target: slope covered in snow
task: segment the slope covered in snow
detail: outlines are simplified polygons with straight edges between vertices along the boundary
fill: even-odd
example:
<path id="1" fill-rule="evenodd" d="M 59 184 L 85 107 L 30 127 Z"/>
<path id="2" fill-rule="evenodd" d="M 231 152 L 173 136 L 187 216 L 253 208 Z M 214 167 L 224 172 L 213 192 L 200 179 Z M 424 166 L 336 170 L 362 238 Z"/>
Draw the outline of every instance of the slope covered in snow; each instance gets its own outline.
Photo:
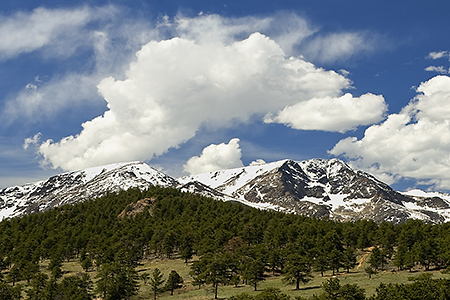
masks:
<path id="1" fill-rule="evenodd" d="M 354 170 L 339 159 L 313 159 L 297 162 L 290 160 L 284 160 L 263 165 L 246 167 L 205 173 L 181 178 L 181 183 L 195 180 L 212 187 L 233 198 L 252 203 L 254 207 L 266 208 L 269 204 L 274 209 L 317 217 L 329 217 L 334 219 L 343 220 L 371 219 L 379 222 L 384 221 L 401 222 L 411 218 L 420 219 L 431 222 L 441 222 L 449 220 L 449 207 L 443 204 L 448 202 L 445 197 L 431 201 L 429 195 L 423 199 L 407 194 L 402 194 L 395 191 L 386 184 L 367 173 Z"/>
<path id="2" fill-rule="evenodd" d="M 174 179 L 152 168 L 144 163 L 134 162 L 113 164 L 76 171 L 64 173 L 54 176 L 46 180 L 31 184 L 10 187 L 0 190 L 0 218 L 18 216 L 24 214 L 43 211 L 53 207 L 97 197 L 104 195 L 108 192 L 112 192 L 128 189 L 132 187 L 144 188 L 150 185 L 171 186 L 175 186 L 179 183 Z"/>
<path id="3" fill-rule="evenodd" d="M 320 218 L 327 217 L 332 219 L 350 221 L 362 219 L 370 219 L 377 222 L 388 221 L 399 223 L 409 219 L 419 219 L 429 222 L 450 222 L 450 194 L 428 193 L 417 190 L 399 193 L 369 174 L 353 169 L 339 159 L 313 159 L 304 161 L 283 160 L 270 163 L 204 173 L 175 179 L 140 162 L 121 163 L 64 173 L 36 183 L 6 188 L 0 191 L 0 219 L 47 210 L 60 205 L 74 203 L 102 196 L 109 192 L 114 192 L 135 187 L 144 189 L 151 185 L 174 187 L 186 192 L 196 193 L 222 201 L 237 201 L 246 205 L 262 209 L 268 209 Z"/>

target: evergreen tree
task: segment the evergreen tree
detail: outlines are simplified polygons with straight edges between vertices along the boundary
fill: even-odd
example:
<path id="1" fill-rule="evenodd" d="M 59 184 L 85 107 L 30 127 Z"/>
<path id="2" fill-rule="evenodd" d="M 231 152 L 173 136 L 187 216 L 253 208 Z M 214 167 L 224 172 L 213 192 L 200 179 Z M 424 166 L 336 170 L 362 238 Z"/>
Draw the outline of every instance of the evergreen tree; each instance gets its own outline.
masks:
<path id="1" fill-rule="evenodd" d="M 208 284 L 212 284 L 215 299 L 217 299 L 218 293 L 218 288 L 220 284 L 227 284 L 230 280 L 232 276 L 231 273 L 231 259 L 229 255 L 225 253 L 214 254 L 210 253 L 201 257 L 199 261 L 193 263 L 192 268 L 194 279 L 200 285 L 202 281 Z"/>
<path id="2" fill-rule="evenodd" d="M 346 270 L 348 274 L 350 271 L 350 269 L 352 269 L 356 266 L 357 262 L 356 259 L 355 250 L 352 248 L 348 248 L 343 252 L 342 261 L 342 265 Z"/>
<path id="3" fill-rule="evenodd" d="M 34 278 L 30 281 L 29 288 L 26 293 L 29 300 L 43 300 L 45 299 L 44 295 L 48 293 L 47 286 L 47 281 L 49 277 L 45 274 L 39 272 L 39 273 L 35 274 Z"/>
<path id="4" fill-rule="evenodd" d="M 93 283 L 92 282 L 89 275 L 85 274 L 79 276 L 71 276 L 65 277 L 57 287 L 56 295 L 54 299 L 61 300 L 89 300 L 93 299 L 92 288 Z"/>
<path id="5" fill-rule="evenodd" d="M 9 271 L 8 275 L 7 276 L 7 280 L 12 283 L 13 286 L 15 286 L 15 283 L 21 279 L 21 274 L 19 267 L 15 264 Z"/>
<path id="6" fill-rule="evenodd" d="M 310 281 L 312 277 L 311 271 L 308 263 L 305 257 L 300 255 L 296 253 L 292 253 L 288 258 L 284 270 L 284 277 L 283 281 L 289 284 L 295 284 L 297 290 L 299 290 L 299 283 L 306 283 Z"/>
<path id="7" fill-rule="evenodd" d="M 167 281 L 166 282 L 165 289 L 171 291 L 171 295 L 173 295 L 174 289 L 176 289 L 181 288 L 183 284 L 183 280 L 181 276 L 174 270 L 172 270 L 168 277 Z"/>
<path id="8" fill-rule="evenodd" d="M 119 264 L 120 263 L 106 263 L 102 265 L 98 274 L 96 277 L 98 278 L 96 290 L 101 295 L 104 300 L 115 300 L 126 299 L 136 294 L 139 288 L 137 280 L 137 273 L 132 267 Z"/>
<path id="9" fill-rule="evenodd" d="M 163 275 L 159 269 L 157 268 L 155 268 L 150 278 L 150 286 L 153 293 L 154 299 L 155 300 L 156 300 L 157 294 L 161 292 L 162 290 L 162 286 L 165 280 L 163 280 Z"/>
<path id="10" fill-rule="evenodd" d="M 248 258 L 245 264 L 244 265 L 242 272 L 242 277 L 245 281 L 254 286 L 254 291 L 257 291 L 257 283 L 264 280 L 265 263 L 260 258 L 256 259 Z"/>
<path id="11" fill-rule="evenodd" d="M 4 282 L 0 282 L 0 300 L 19 300 L 21 299 L 21 295 L 22 287 L 19 285 L 14 287 Z"/>

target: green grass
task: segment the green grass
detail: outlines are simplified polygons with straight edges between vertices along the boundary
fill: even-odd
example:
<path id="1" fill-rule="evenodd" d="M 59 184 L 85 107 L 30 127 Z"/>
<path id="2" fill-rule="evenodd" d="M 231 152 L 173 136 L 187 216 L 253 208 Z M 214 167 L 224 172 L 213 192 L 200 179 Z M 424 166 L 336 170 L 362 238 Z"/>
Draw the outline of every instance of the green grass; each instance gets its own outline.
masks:
<path id="1" fill-rule="evenodd" d="M 184 279 L 184 287 L 175 291 L 172 297 L 169 292 L 165 292 L 159 295 L 157 299 L 166 300 L 183 300 L 187 299 L 192 300 L 204 300 L 214 298 L 214 294 L 209 285 L 200 289 L 192 285 L 192 277 L 189 275 L 191 262 L 186 265 L 181 259 L 170 260 L 166 259 L 157 259 L 155 260 L 143 261 L 143 265 L 137 268 L 139 274 L 146 272 L 150 274 L 155 268 L 159 268 L 164 274 L 166 279 L 171 270 L 176 270 Z M 289 285 L 285 285 L 282 281 L 282 276 L 274 276 L 268 273 L 266 279 L 258 284 L 258 291 L 255 292 L 253 286 L 244 285 L 242 284 L 237 287 L 231 286 L 220 286 L 218 292 L 219 298 L 228 298 L 231 296 L 245 292 L 251 294 L 258 293 L 266 288 L 278 288 L 284 293 L 290 295 L 292 299 L 297 296 L 308 297 L 322 293 L 321 285 L 325 281 L 332 277 L 331 271 L 325 273 L 323 278 L 320 273 L 314 272 L 312 280 L 306 284 L 300 286 L 300 290 L 295 290 L 295 286 Z M 370 279 L 363 269 L 368 266 L 366 260 L 367 256 L 365 256 L 360 266 L 349 271 L 351 273 L 341 272 L 334 277 L 340 278 L 341 284 L 357 284 L 366 291 L 366 297 L 374 294 L 380 283 L 407 283 L 409 278 L 425 272 L 424 269 L 414 269 L 413 272 L 405 271 L 393 271 L 396 268 L 389 264 L 384 271 L 380 271 Z M 132 299 L 152 299 L 152 294 L 149 287 L 141 282 L 139 294 Z M 445 278 L 450 279 L 450 275 L 444 274 L 439 271 L 434 270 L 426 273 L 433 274 L 433 278 Z M 363 253 L 359 258 L 363 258 Z"/>
<path id="2" fill-rule="evenodd" d="M 164 275 L 165 280 L 172 270 L 176 270 L 181 275 L 184 280 L 184 287 L 175 291 L 172 297 L 168 291 L 158 295 L 158 299 L 165 300 L 199 300 L 214 299 L 214 294 L 210 286 L 204 286 L 200 289 L 192 284 L 192 277 L 189 275 L 192 262 L 185 264 L 183 260 L 179 259 L 147 259 L 142 261 L 140 266 L 136 268 L 139 275 L 145 272 L 151 274 L 155 268 L 159 268 Z M 292 299 L 297 296 L 308 297 L 322 293 L 321 285 L 325 281 L 332 277 L 331 271 L 327 271 L 322 278 L 320 273 L 314 272 L 312 280 L 306 284 L 300 286 L 300 290 L 295 290 L 295 286 L 291 285 L 285 285 L 282 281 L 282 276 L 274 276 L 268 273 L 266 279 L 258 284 L 258 291 L 254 292 L 254 287 L 242 284 L 237 287 L 232 286 L 220 286 L 218 292 L 218 298 L 227 298 L 242 293 L 256 294 L 267 288 L 278 288 L 284 293 L 288 294 Z M 363 269 L 367 266 L 367 257 L 362 252 L 358 259 L 363 258 L 360 266 L 350 271 L 351 273 L 341 272 L 335 276 L 340 279 L 341 284 L 355 284 L 366 290 L 366 297 L 374 294 L 380 283 L 407 283 L 410 277 L 417 276 L 425 272 L 424 269 L 416 268 L 413 272 L 405 271 L 392 271 L 396 268 L 389 264 L 384 271 L 380 271 L 370 279 Z M 84 272 L 77 260 L 63 263 L 63 276 L 69 276 Z M 131 300 L 152 299 L 153 297 L 150 287 L 140 280 L 140 285 L 139 294 L 133 297 Z M 443 278 L 450 279 L 450 275 L 434 270 L 426 273 L 433 274 L 433 278 Z M 48 261 L 41 263 L 41 271 L 50 274 L 47 270 Z M 95 268 L 88 273 L 95 283 L 97 273 Z M 27 282 L 19 282 L 24 284 Z"/>

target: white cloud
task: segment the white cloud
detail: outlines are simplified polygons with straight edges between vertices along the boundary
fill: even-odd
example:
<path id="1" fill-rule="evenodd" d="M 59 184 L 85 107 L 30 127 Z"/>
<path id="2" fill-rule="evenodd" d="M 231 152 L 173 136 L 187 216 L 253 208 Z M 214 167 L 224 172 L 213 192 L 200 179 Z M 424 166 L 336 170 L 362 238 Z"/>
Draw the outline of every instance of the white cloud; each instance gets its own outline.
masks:
<path id="1" fill-rule="evenodd" d="M 428 67 L 424 69 L 427 71 L 436 72 L 442 74 L 448 74 L 449 70 L 443 66 L 428 66 Z"/>
<path id="2" fill-rule="evenodd" d="M 274 117 L 268 115 L 265 119 L 265 123 L 283 123 L 295 129 L 308 130 L 318 130 L 340 132 L 342 133 L 347 131 L 352 130 L 361 125 L 369 125 L 379 122 L 383 119 L 384 115 L 387 110 L 387 106 L 383 97 L 371 94 L 365 94 L 360 97 L 354 97 L 348 93 L 340 97 L 333 97 L 315 98 L 286 107 Z"/>
<path id="3" fill-rule="evenodd" d="M 430 52 L 428 56 L 428 58 L 433 59 L 439 59 L 445 57 L 446 57 L 450 58 L 450 53 L 447 51 L 439 51 L 437 52 Z"/>
<path id="4" fill-rule="evenodd" d="M 217 144 L 212 144 L 204 148 L 200 156 L 195 156 L 189 159 L 184 166 L 184 171 L 185 171 L 191 174 L 195 174 L 224 169 L 234 168 L 243 166 L 241 159 L 241 150 L 239 147 L 239 138 L 235 138 L 230 140 L 228 144 L 223 143 L 216 145 Z"/>
<path id="5" fill-rule="evenodd" d="M 425 68 L 425 71 L 432 72 L 436 72 L 440 74 L 448 74 L 450 70 L 450 69 L 448 69 L 443 66 L 430 66 Z"/>
<path id="6" fill-rule="evenodd" d="M 200 125 L 225 126 L 234 122 L 244 122 L 254 115 L 261 117 L 269 112 L 276 112 L 286 106 L 295 104 L 315 97 L 338 96 L 342 89 L 349 87 L 349 80 L 333 71 L 326 71 L 298 58 L 285 59 L 283 51 L 274 41 L 263 35 L 256 33 L 245 39 L 228 44 L 213 42 L 196 42 L 181 38 L 148 42 L 137 54 L 137 60 L 131 64 L 124 80 L 117 80 L 111 77 L 103 79 L 97 88 L 108 103 L 109 110 L 102 116 L 85 123 L 80 134 L 65 138 L 58 142 L 47 141 L 41 145 L 40 152 L 49 164 L 69 170 L 121 160 L 146 160 L 162 154 L 172 147 L 176 147 L 194 136 Z"/>
<path id="7" fill-rule="evenodd" d="M 352 56 L 359 53 L 371 51 L 375 48 L 374 41 L 378 39 L 373 36 L 371 37 L 364 33 L 360 32 L 344 32 L 340 33 L 333 33 L 325 36 L 319 35 L 315 36 L 309 43 L 305 45 L 303 49 L 306 57 L 319 62 L 329 62 L 348 59 Z"/>
<path id="8" fill-rule="evenodd" d="M 66 56 L 76 52 L 78 47 L 86 42 L 86 36 L 85 28 L 90 22 L 111 16 L 115 13 L 115 9 L 111 6 L 94 9 L 87 6 L 73 9 L 54 9 L 38 8 L 29 13 L 19 12 L 11 16 L 0 18 L 0 52 L 0 58 L 10 58 L 22 54 L 45 48 L 50 51 L 52 56 L 57 55 Z"/>
<path id="9" fill-rule="evenodd" d="M 253 161 L 248 165 L 252 166 L 258 166 L 266 164 L 266 162 L 262 159 L 258 159 L 254 161 Z"/>
<path id="10" fill-rule="evenodd" d="M 412 178 L 433 185 L 437 188 L 450 190 L 450 121 L 448 117 L 450 113 L 450 77 L 440 75 L 422 83 L 417 89 L 418 94 L 399 114 L 391 114 L 386 121 L 379 125 L 373 125 L 366 130 L 363 138 L 359 140 L 354 137 L 344 139 L 337 143 L 330 153 L 337 156 L 342 155 L 349 158 L 354 166 L 396 180 L 400 178 Z"/>
<path id="11" fill-rule="evenodd" d="M 41 139 L 42 134 L 40 132 L 31 137 L 32 138 L 27 138 L 24 140 L 23 147 L 25 150 L 29 148 L 31 146 L 39 144 Z"/>
<path id="12" fill-rule="evenodd" d="M 97 91 L 96 83 L 100 81 L 100 77 L 97 75 L 69 74 L 61 78 L 53 78 L 48 82 L 37 82 L 27 84 L 25 88 L 11 99 L 5 103 L 5 107 L 0 114 L 5 122 L 10 123 L 16 120 L 29 123 L 35 123 L 51 116 L 62 109 L 79 105 L 84 102 L 88 103 L 99 99 Z"/>
<path id="13" fill-rule="evenodd" d="M 334 106 L 337 100 L 341 104 L 348 98 L 346 105 L 356 105 L 353 109 L 364 115 L 364 108 L 370 109 L 370 122 L 379 120 L 384 103 L 379 96 L 367 95 L 355 99 L 351 96 L 342 96 L 343 90 L 351 87 L 351 81 L 341 74 L 319 68 L 299 57 L 288 57 L 284 48 L 289 52 L 307 37 L 314 33 L 302 18 L 292 15 L 263 18 L 244 18 L 228 19 L 213 15 L 203 15 L 194 18 L 178 17 L 172 21 L 167 17 L 154 29 L 144 33 L 145 24 L 121 26 L 113 36 L 110 31 L 97 28 L 90 32 L 90 42 L 95 54 L 94 61 L 98 65 L 96 70 L 89 74 L 69 74 L 58 79 L 54 78 L 48 83 L 35 83 L 36 88 L 26 89 L 7 105 L 6 113 L 11 116 L 52 115 L 61 108 L 94 97 L 93 84 L 97 83 L 98 92 L 106 101 L 108 109 L 104 114 L 82 124 L 81 132 L 73 136 L 68 136 L 58 141 L 48 140 L 40 144 L 39 151 L 45 162 L 55 168 L 70 170 L 120 161 L 137 160 L 148 160 L 160 155 L 192 138 L 201 126 L 212 126 L 221 127 L 277 114 L 284 109 L 291 110 L 298 109 L 303 104 L 310 109 L 322 105 L 325 98 Z M 146 39 L 151 41 L 142 46 L 131 63 L 121 72 L 125 59 L 112 46 L 113 37 L 125 39 L 124 44 L 134 45 Z M 329 41 L 340 57 L 354 51 L 336 45 L 337 37 L 323 40 L 322 45 Z M 316 129 L 328 130 L 325 124 L 338 124 L 338 118 L 328 111 L 327 116 L 333 120 L 316 122 Z M 368 120 L 358 120 L 354 118 L 339 127 L 344 131 L 362 124 L 368 124 Z M 351 116 L 345 106 L 337 105 L 339 112 Z M 259 32 L 273 32 L 273 39 Z M 357 36 L 351 34 L 350 39 L 358 40 Z M 359 38 L 359 44 L 363 44 L 363 38 Z M 106 77 L 107 72 L 114 75 Z"/>
<path id="14" fill-rule="evenodd" d="M 224 18 L 218 15 L 203 15 L 197 18 L 190 18 L 179 15 L 175 18 L 174 22 L 170 22 L 170 19 L 166 17 L 161 24 L 165 27 L 172 29 L 175 36 L 199 42 L 207 42 L 211 43 L 213 41 L 230 43 L 248 36 L 255 32 L 259 32 L 272 38 L 283 50 L 288 55 L 292 55 L 294 47 L 300 43 L 306 38 L 314 34 L 317 30 L 308 25 L 305 19 L 293 13 L 276 13 L 272 16 L 260 17 Z"/>
<path id="15" fill-rule="evenodd" d="M 113 75 L 119 78 L 124 77 L 124 72 L 140 47 L 151 38 L 159 36 L 157 30 L 151 30 L 147 21 L 136 18 L 130 21 L 116 6 L 105 6 L 94 8 L 85 6 L 71 9 L 51 9 L 39 8 L 27 13 L 22 12 L 0 20 L 0 38 L 5 37 L 10 43 L 0 45 L 0 59 L 12 59 L 16 56 L 35 51 L 42 59 L 44 66 L 40 68 L 44 74 L 36 76 L 34 81 L 27 84 L 23 89 L 10 94 L 5 101 L 0 113 L 0 117 L 8 125 L 15 121 L 34 124 L 44 120 L 49 121 L 64 109 L 75 106 L 84 105 L 96 105 L 103 104 L 103 100 L 98 93 L 97 85 L 106 76 Z M 66 73 L 60 74 L 50 71 L 56 62 L 59 70 L 65 69 Z"/>

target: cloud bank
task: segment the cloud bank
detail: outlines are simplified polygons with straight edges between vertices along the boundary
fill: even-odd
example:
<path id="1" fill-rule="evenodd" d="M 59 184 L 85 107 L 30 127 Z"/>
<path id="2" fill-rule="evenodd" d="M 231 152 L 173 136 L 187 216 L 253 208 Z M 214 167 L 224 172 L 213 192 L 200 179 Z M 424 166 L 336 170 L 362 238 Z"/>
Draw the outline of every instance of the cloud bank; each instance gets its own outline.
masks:
<path id="1" fill-rule="evenodd" d="M 341 155 L 350 159 L 354 166 L 376 174 L 382 179 L 393 182 L 401 178 L 416 178 L 420 183 L 431 185 L 435 188 L 450 189 L 450 121 L 448 117 L 450 113 L 450 77 L 441 75 L 422 83 L 417 89 L 418 94 L 399 114 L 390 114 L 386 121 L 379 125 L 373 125 L 366 130 L 363 138 L 359 140 L 354 137 L 344 139 L 337 143 L 330 153 L 337 156 Z"/>
<path id="2" fill-rule="evenodd" d="M 342 74 L 317 67 L 300 56 L 291 56 L 297 47 L 313 35 L 319 38 L 316 29 L 310 27 L 304 19 L 293 14 L 276 14 L 271 17 L 224 18 L 216 15 L 207 15 L 191 18 L 178 16 L 173 19 L 164 16 L 153 29 L 140 21 L 120 21 L 118 25 L 112 25 L 111 20 L 120 19 L 120 10 L 113 6 L 94 8 L 87 6 L 75 9 L 57 10 L 37 9 L 29 13 L 19 13 L 0 21 L 0 37 L 8 35 L 9 42 L 0 47 L 0 59 L 6 59 L 36 51 L 44 57 L 75 58 L 80 48 L 92 53 L 85 64 L 95 66 L 84 72 L 75 72 L 53 77 L 45 82 L 31 82 L 6 105 L 2 115 L 15 119 L 33 116 L 33 120 L 54 115 L 64 108 L 100 96 L 106 101 L 107 109 L 104 114 L 82 124 L 82 129 L 78 134 L 65 137 L 57 141 L 47 139 L 38 146 L 44 163 L 56 168 L 71 170 L 118 161 L 149 160 L 179 146 L 194 136 L 201 126 L 220 128 L 257 119 L 286 124 L 294 128 L 345 131 L 368 124 L 368 120 L 356 120 L 348 106 L 363 114 L 365 109 L 370 109 L 371 122 L 378 122 L 387 108 L 381 97 L 367 94 L 355 99 L 352 95 L 343 95 L 343 91 L 351 87 L 351 81 Z M 364 45 L 364 38 L 353 35 L 348 38 L 345 47 L 332 47 L 325 55 L 333 59 L 347 56 L 363 48 L 348 46 L 354 44 Z M 339 114 L 331 110 L 323 110 L 323 117 L 309 128 L 305 127 L 305 113 L 328 103 L 339 108 Z M 139 49 L 132 60 L 127 56 L 132 49 Z M 124 45 L 129 45 L 128 54 L 121 55 Z M 324 46 L 330 39 L 323 38 L 320 42 Z M 115 49 L 113 43 L 122 45 Z M 18 36 L 28 37 L 22 40 Z"/>
<path id="3" fill-rule="evenodd" d="M 195 174 L 218 170 L 222 169 L 226 169 L 235 168 L 243 166 L 241 159 L 242 154 L 239 145 L 239 138 L 235 138 L 230 140 L 228 144 L 222 143 L 218 145 L 212 144 L 204 148 L 200 156 L 195 156 L 189 159 L 184 166 L 184 170 L 190 174 Z"/>

